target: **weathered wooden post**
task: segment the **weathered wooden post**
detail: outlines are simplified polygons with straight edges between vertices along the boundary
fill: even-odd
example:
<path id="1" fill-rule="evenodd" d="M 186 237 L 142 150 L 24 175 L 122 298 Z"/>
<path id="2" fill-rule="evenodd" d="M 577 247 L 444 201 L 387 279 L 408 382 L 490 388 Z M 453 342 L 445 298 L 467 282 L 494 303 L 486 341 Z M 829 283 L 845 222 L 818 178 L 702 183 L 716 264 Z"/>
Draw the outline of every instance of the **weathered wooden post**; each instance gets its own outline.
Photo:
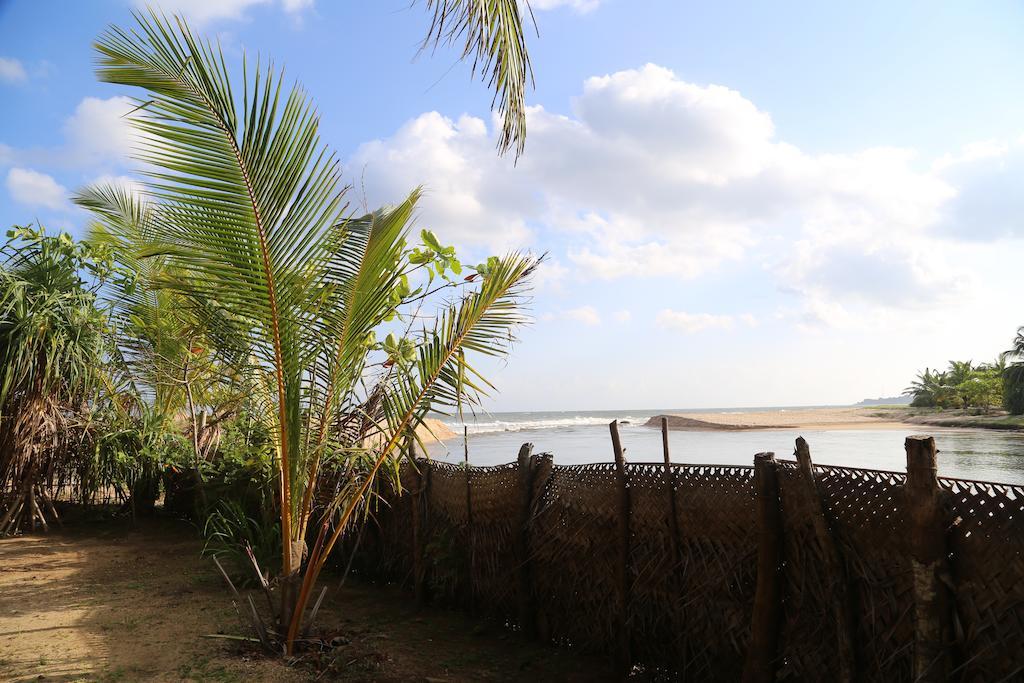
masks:
<path id="1" fill-rule="evenodd" d="M 912 570 L 915 635 L 913 657 L 913 680 L 926 683 L 946 681 L 951 670 L 951 655 L 952 638 L 950 597 L 943 579 L 950 577 L 946 539 L 947 522 L 944 507 L 944 495 L 937 478 L 937 453 L 934 440 L 931 436 L 916 435 L 907 437 L 905 443 L 907 458 L 907 476 L 905 490 L 906 513 L 910 533 L 909 542 Z"/>
<path id="2" fill-rule="evenodd" d="M 680 553 L 679 549 L 680 535 L 678 523 L 678 515 L 675 488 L 675 480 L 674 471 L 671 467 L 668 426 L 666 417 L 661 417 L 661 424 L 665 483 L 669 506 L 669 531 L 671 535 L 671 547 L 673 555 L 673 561 L 677 567 L 680 562 Z"/>
<path id="3" fill-rule="evenodd" d="M 632 664 L 632 659 L 628 621 L 630 571 L 630 519 L 631 505 L 623 449 L 620 442 L 617 419 L 609 424 L 615 460 L 615 468 L 619 499 L 617 519 L 618 525 L 618 542 L 619 558 L 616 564 L 617 576 L 616 608 L 618 619 L 617 645 L 615 655 L 616 663 L 621 673 L 628 674 Z"/>
<path id="4" fill-rule="evenodd" d="M 846 570 L 838 546 L 829 529 L 807 441 L 801 436 L 796 439 L 795 453 L 808 506 L 807 511 L 816 537 L 821 548 L 826 572 L 832 583 L 832 607 L 837 633 L 837 683 L 848 683 L 857 679 L 856 646 L 856 625 Z"/>
<path id="5" fill-rule="evenodd" d="M 531 456 L 531 470 L 530 513 L 532 517 L 536 501 L 543 495 L 554 467 L 553 455 L 546 453 Z M 537 637 L 544 642 L 551 642 L 551 630 L 545 609 L 538 607 L 538 603 L 533 600 L 533 567 L 530 565 L 529 586 L 531 601 L 530 608 L 533 614 Z M 527 536 L 527 555 L 529 555 L 529 536 Z"/>
<path id="6" fill-rule="evenodd" d="M 468 604 L 471 612 L 476 612 L 474 570 L 475 563 L 474 552 L 474 527 L 472 509 L 472 497 L 471 474 L 468 458 L 468 426 L 464 426 L 464 460 L 465 494 L 467 536 L 467 576 L 466 583 L 468 594 Z"/>
<path id="7" fill-rule="evenodd" d="M 776 462 L 772 452 L 755 454 L 754 459 L 754 480 L 759 530 L 757 582 L 751 621 L 751 644 L 745 661 L 742 679 L 745 683 L 760 683 L 774 680 L 778 653 L 778 636 L 780 628 L 782 575 L 781 571 L 782 549 L 782 521 L 779 504 Z"/>
<path id="8" fill-rule="evenodd" d="M 516 590 L 518 622 L 524 635 L 529 638 L 535 637 L 537 630 L 533 602 L 530 576 L 529 555 L 529 528 L 533 494 L 533 480 L 532 443 L 523 443 L 519 451 L 517 460 L 518 476 L 518 515 L 516 532 L 513 537 L 513 550 L 516 560 L 517 592 Z"/>

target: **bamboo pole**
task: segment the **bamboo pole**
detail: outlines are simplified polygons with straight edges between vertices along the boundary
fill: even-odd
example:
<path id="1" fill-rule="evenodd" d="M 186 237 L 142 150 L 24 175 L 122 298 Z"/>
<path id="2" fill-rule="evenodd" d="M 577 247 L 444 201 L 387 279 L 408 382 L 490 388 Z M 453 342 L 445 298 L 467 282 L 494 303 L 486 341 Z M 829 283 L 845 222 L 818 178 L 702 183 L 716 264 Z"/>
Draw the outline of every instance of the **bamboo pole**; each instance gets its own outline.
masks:
<path id="1" fill-rule="evenodd" d="M 937 453 L 934 440 L 931 436 L 908 436 L 905 442 L 907 458 L 907 474 L 905 497 L 910 534 L 909 542 L 911 558 L 914 602 L 913 680 L 924 683 L 946 681 L 952 669 L 950 648 L 952 641 L 951 601 L 944 579 L 952 581 L 947 561 L 946 528 L 943 493 L 937 478 Z"/>
<path id="2" fill-rule="evenodd" d="M 829 529 L 824 507 L 812 463 L 809 445 L 802 435 L 796 439 L 795 452 L 808 505 L 807 509 L 814 532 L 822 552 L 826 574 L 832 578 L 832 610 L 836 625 L 838 663 L 836 683 L 849 683 L 859 678 L 856 654 L 856 626 L 852 601 L 852 592 L 849 585 L 846 569 L 837 543 Z"/>
<path id="3" fill-rule="evenodd" d="M 779 504 L 776 464 L 773 453 L 757 453 L 754 457 L 754 484 L 757 506 L 759 533 L 757 582 L 751 621 L 751 643 L 745 662 L 742 679 L 746 683 L 765 683 L 774 680 L 778 655 L 778 637 L 780 628 L 782 576 L 781 572 L 782 550 L 782 521 Z"/>
<path id="4" fill-rule="evenodd" d="M 632 662 L 628 617 L 630 572 L 630 526 L 629 519 L 631 509 L 627 475 L 625 469 L 624 451 L 621 444 L 617 421 L 612 421 L 609 425 L 614 453 L 616 478 L 619 492 L 618 523 L 618 542 L 619 558 L 616 564 L 617 574 L 617 582 L 616 609 L 618 621 L 616 649 L 615 656 L 617 667 L 622 674 L 627 674 L 631 668 Z"/>

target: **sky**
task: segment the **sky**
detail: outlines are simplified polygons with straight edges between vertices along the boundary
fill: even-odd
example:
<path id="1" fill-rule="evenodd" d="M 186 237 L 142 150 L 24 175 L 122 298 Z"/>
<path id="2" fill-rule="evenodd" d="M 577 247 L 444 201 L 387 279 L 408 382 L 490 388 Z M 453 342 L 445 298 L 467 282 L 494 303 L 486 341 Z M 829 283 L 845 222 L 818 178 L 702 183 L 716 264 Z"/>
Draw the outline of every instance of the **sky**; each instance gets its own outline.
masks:
<path id="1" fill-rule="evenodd" d="M 900 393 L 917 371 L 956 359 L 990 360 L 1007 347 L 1024 319 L 1018 302 L 1024 275 L 1024 9 L 1017 2 L 682 2 L 678 0 L 532 0 L 539 34 L 529 41 L 537 84 L 529 93 L 526 152 L 518 161 L 497 155 L 490 94 L 452 50 L 417 53 L 429 19 L 423 3 L 397 0 L 164 0 L 159 7 L 184 14 L 195 28 L 218 38 L 235 66 L 243 52 L 273 59 L 310 91 L 322 115 L 321 136 L 344 158 L 354 204 L 373 207 L 398 201 L 417 185 L 426 187 L 416 227 L 429 227 L 470 262 L 515 248 L 548 255 L 532 291 L 532 317 L 508 361 L 484 366 L 500 392 L 486 401 L 488 410 L 576 410 L 845 404 Z M 83 236 L 89 217 L 69 202 L 70 193 L 88 183 L 131 179 L 130 92 L 95 81 L 92 42 L 108 24 L 130 25 L 136 0 L 0 0 L 0 226 L 35 222 Z"/>

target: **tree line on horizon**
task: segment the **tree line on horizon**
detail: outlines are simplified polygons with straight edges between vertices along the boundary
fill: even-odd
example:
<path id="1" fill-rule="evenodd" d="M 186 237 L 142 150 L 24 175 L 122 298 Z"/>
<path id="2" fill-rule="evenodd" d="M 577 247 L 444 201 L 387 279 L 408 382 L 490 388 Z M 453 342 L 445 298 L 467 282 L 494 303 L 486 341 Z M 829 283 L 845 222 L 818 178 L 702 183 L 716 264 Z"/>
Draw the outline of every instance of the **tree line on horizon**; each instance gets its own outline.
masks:
<path id="1" fill-rule="evenodd" d="M 979 409 L 985 411 L 1002 408 L 1014 415 L 1024 414 L 1024 325 L 1017 330 L 1012 348 L 1000 354 L 993 362 L 951 361 L 945 370 L 925 368 L 905 390 L 904 395 L 913 397 L 911 407 L 950 409 Z"/>

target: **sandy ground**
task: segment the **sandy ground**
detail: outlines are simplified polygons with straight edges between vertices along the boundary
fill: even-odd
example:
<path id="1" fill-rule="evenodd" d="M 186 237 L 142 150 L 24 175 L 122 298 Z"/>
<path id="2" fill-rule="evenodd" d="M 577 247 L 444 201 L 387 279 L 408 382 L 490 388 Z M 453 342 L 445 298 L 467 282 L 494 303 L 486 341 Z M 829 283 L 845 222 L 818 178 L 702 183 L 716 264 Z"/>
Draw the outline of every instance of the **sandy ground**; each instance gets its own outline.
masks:
<path id="1" fill-rule="evenodd" d="M 348 643 L 336 649 L 335 666 L 318 679 L 312 665 L 288 667 L 279 659 L 268 659 L 232 641 L 204 638 L 203 634 L 244 634 L 227 591 L 212 565 L 199 557 L 200 543 L 189 525 L 164 519 L 143 521 L 136 528 L 126 523 L 79 524 L 52 535 L 0 539 L 0 681 L 294 681 L 317 680 L 372 681 L 611 681 L 606 662 L 522 641 L 498 626 L 482 624 L 452 611 L 415 610 L 407 596 L 393 589 L 356 584 L 337 590 L 338 577 L 326 577 L 330 590 L 321 621 L 331 632 L 343 635 Z"/>
<path id="2" fill-rule="evenodd" d="M 912 428 L 910 424 L 878 416 L 879 410 L 871 408 L 817 408 L 739 412 L 721 412 L 687 413 L 679 415 L 669 415 L 669 427 L 674 430 L 708 430 L 761 429 L 859 429 Z M 652 426 L 661 425 L 657 416 L 647 423 Z"/>

